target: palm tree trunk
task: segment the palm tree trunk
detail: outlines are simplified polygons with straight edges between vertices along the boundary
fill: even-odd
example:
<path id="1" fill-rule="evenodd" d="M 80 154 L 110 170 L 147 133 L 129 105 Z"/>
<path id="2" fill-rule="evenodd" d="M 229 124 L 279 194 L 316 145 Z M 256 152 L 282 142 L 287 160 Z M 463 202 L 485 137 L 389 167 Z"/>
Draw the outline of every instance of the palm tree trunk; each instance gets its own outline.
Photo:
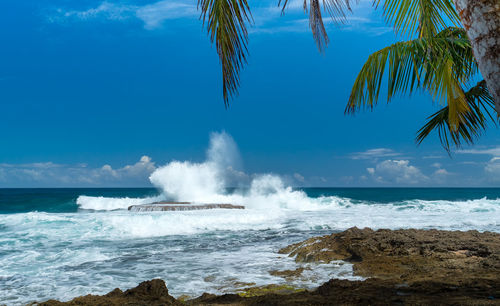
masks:
<path id="1" fill-rule="evenodd" d="M 453 0 L 472 45 L 474 55 L 478 63 L 480 71 L 486 82 L 489 90 L 495 101 L 496 111 L 500 116 L 500 0 Z"/>

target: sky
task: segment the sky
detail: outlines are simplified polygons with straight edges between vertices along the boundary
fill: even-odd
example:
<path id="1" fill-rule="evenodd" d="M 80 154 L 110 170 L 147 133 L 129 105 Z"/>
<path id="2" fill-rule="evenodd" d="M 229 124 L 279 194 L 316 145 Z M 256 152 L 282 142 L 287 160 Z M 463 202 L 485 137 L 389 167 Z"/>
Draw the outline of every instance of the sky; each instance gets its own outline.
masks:
<path id="1" fill-rule="evenodd" d="M 343 114 L 351 87 L 364 62 L 370 54 L 400 39 L 367 0 L 360 1 L 347 16 L 346 22 L 340 26 L 325 18 L 330 43 L 323 55 L 317 50 L 300 2 L 293 1 L 283 17 L 275 1 L 250 1 L 254 22 L 249 28 L 249 61 L 242 71 L 240 92 L 225 109 L 222 96 L 222 80 L 218 57 L 200 20 L 195 0 L 78 0 L 3 0 L 0 5 L 0 101 L 2 110 L 0 124 L 0 187 L 151 187 L 148 177 L 156 168 L 174 160 L 199 162 L 204 160 L 210 133 L 223 131 L 232 136 L 239 148 L 244 170 L 247 174 L 270 173 L 281 175 L 291 186 L 376 187 L 459 187 L 500 187 L 500 139 L 497 127 L 492 127 L 473 145 L 446 154 L 434 133 L 418 147 L 415 143 L 416 132 L 425 123 L 425 119 L 442 106 L 424 93 L 396 98 L 387 106 L 384 96 L 376 109 L 352 116 Z"/>

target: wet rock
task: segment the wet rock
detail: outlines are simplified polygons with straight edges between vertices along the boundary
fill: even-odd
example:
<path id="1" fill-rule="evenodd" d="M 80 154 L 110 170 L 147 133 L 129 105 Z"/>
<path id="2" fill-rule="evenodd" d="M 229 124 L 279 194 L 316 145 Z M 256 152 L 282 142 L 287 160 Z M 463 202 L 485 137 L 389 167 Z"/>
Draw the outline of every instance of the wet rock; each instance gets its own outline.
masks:
<path id="1" fill-rule="evenodd" d="M 499 281 L 488 280 L 478 283 L 463 284 L 459 287 L 430 281 L 420 282 L 409 285 L 387 280 L 371 278 L 365 281 L 353 281 L 333 279 L 323 284 L 316 291 L 303 291 L 286 294 L 269 293 L 262 295 L 246 297 L 230 294 L 220 296 L 205 294 L 194 300 L 186 301 L 187 305 L 290 305 L 498 305 L 498 299 L 500 295 Z"/>
<path id="2" fill-rule="evenodd" d="M 42 306 L 76 305 L 130 305 L 143 306 L 150 305 L 154 306 L 159 305 L 183 305 L 170 295 L 164 281 L 159 279 L 154 279 L 154 280 L 142 282 L 135 288 L 127 290 L 124 292 L 117 288 L 103 296 L 89 295 L 78 297 L 68 302 L 60 302 L 55 300 L 51 300 L 36 304 Z"/>
<path id="3" fill-rule="evenodd" d="M 218 203 L 210 204 L 195 203 L 185 202 L 155 202 L 155 203 L 135 205 L 129 206 L 127 210 L 136 212 L 159 211 L 185 211 L 196 210 L 219 209 L 244 209 L 245 207 L 240 205 L 226 204 L 216 204 Z"/>
<path id="4" fill-rule="evenodd" d="M 305 270 L 312 270 L 308 267 L 309 268 L 302 267 L 300 267 L 294 270 L 285 270 L 281 271 L 277 270 L 273 270 L 269 271 L 269 274 L 273 276 L 276 276 L 281 277 L 287 280 L 292 280 L 300 277 L 304 271 Z"/>
<path id="5" fill-rule="evenodd" d="M 500 274 L 500 234 L 488 232 L 482 233 L 475 231 L 462 232 L 458 231 L 418 230 L 413 229 L 403 230 L 377 230 L 352 228 L 343 232 L 311 239 L 283 248 L 280 253 L 295 257 L 296 262 L 330 262 L 334 260 L 344 260 L 352 263 L 356 275 L 409 282 L 411 281 L 436 280 L 440 279 L 449 283 L 457 283 L 472 279 L 498 279 Z"/>

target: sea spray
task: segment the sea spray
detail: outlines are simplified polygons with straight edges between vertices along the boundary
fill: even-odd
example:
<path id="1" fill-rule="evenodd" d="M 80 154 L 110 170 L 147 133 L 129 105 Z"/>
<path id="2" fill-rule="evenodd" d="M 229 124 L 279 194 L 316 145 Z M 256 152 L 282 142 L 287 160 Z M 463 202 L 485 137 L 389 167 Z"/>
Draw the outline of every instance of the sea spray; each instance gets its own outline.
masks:
<path id="1" fill-rule="evenodd" d="M 210 142 L 205 162 L 199 163 L 173 161 L 153 172 L 150 177 L 150 182 L 162 190 L 166 198 L 178 201 L 187 201 L 209 203 L 227 203 L 243 205 L 250 209 L 272 209 L 289 208 L 303 210 L 318 208 L 317 201 L 309 199 L 303 191 L 295 191 L 290 187 L 285 185 L 279 176 L 268 174 L 250 176 L 241 171 L 242 161 L 236 144 L 230 135 L 223 133 L 211 133 Z M 225 187 L 242 185 L 247 188 L 228 194 Z"/>
<path id="2" fill-rule="evenodd" d="M 210 142 L 205 162 L 199 163 L 173 161 L 153 172 L 150 177 L 151 183 L 159 188 L 165 195 L 169 199 L 180 201 L 203 202 L 207 203 L 220 201 L 224 199 L 225 189 L 230 184 L 232 186 L 239 185 L 246 176 L 241 170 L 241 158 L 236 144 L 230 135 L 224 132 L 219 133 L 212 133 L 210 137 Z"/>

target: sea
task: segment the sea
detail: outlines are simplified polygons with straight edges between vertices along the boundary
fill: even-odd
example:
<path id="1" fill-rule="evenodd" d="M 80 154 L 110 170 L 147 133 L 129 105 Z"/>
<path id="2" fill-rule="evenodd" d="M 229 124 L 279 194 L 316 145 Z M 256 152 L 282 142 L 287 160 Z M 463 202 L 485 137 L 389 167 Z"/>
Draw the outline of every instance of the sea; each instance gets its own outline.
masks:
<path id="1" fill-rule="evenodd" d="M 51 299 L 66 301 L 80 295 L 93 294 L 104 294 L 116 288 L 126 289 L 137 286 L 142 281 L 160 277 L 165 281 L 171 295 L 196 297 L 204 292 L 217 293 L 237 292 L 245 287 L 284 283 L 303 288 L 312 288 L 331 278 L 362 279 L 354 275 L 350 264 L 340 261 L 327 264 L 298 264 L 290 257 L 278 253 L 279 249 L 311 237 L 335 233 L 351 227 L 381 229 L 418 228 L 422 229 L 469 230 L 500 232 L 500 189 L 464 188 L 291 188 L 276 176 L 266 175 L 254 177 L 248 188 L 224 188 L 210 183 L 214 172 L 209 163 L 195 164 L 184 162 L 173 162 L 150 177 L 157 188 L 0 189 L 0 304 L 19 305 Z M 129 211 L 127 206 L 169 199 L 179 200 L 190 196 L 194 202 L 221 202 L 245 205 L 245 210 L 229 210 L 219 209 L 194 211 L 138 212 Z M 292 280 L 270 275 L 271 271 L 293 270 L 299 267 L 305 268 L 301 277 Z"/>

